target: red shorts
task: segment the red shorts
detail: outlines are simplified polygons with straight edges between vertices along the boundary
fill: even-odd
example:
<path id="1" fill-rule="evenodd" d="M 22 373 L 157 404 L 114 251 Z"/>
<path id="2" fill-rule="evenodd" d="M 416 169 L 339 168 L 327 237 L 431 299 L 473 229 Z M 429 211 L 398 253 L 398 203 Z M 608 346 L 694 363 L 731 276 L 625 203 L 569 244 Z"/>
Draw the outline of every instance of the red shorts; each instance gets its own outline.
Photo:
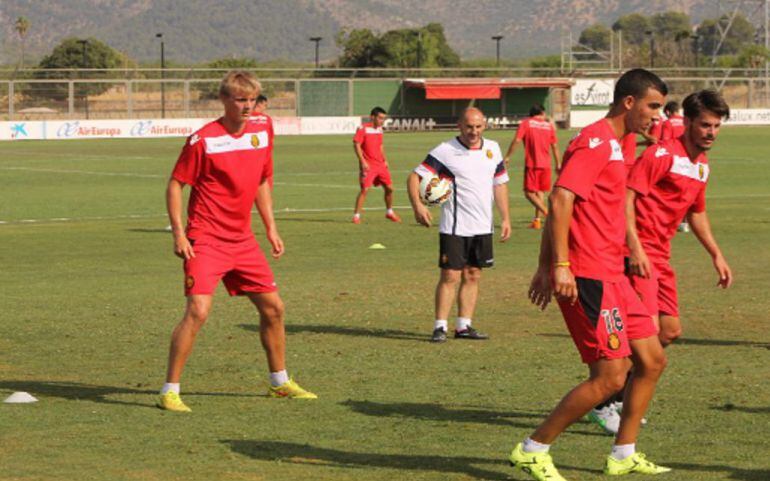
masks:
<path id="1" fill-rule="evenodd" d="M 192 242 L 195 257 L 184 262 L 185 286 L 185 296 L 196 294 L 209 295 L 213 294 L 220 279 L 222 279 L 230 295 L 241 295 L 251 292 L 258 293 L 275 292 L 277 288 L 272 271 L 256 240 L 252 238 L 238 242 L 227 242 L 206 238 L 202 238 Z"/>
<path id="2" fill-rule="evenodd" d="M 676 278 L 675 272 L 667 261 L 651 262 L 651 274 L 650 278 L 644 278 L 633 275 L 629 276 L 630 282 L 636 292 L 651 314 L 679 317 Z"/>
<path id="3" fill-rule="evenodd" d="M 629 340 L 642 339 L 657 335 L 657 329 L 651 316 L 632 288 L 627 278 L 614 282 L 576 277 L 579 299 L 573 306 L 567 300 L 558 302 L 571 335 L 584 363 L 591 364 L 601 359 L 616 359 L 630 356 L 631 352 Z"/>
<path id="4" fill-rule="evenodd" d="M 359 179 L 361 188 L 369 188 L 373 186 L 388 185 L 388 186 L 392 185 L 392 181 L 388 167 L 384 164 L 380 165 L 376 165 L 370 164 L 370 168 L 365 171 L 361 171 L 360 177 Z"/>
<path id="5" fill-rule="evenodd" d="M 543 168 L 525 167 L 524 176 L 524 190 L 530 192 L 547 192 L 551 190 L 551 168 Z"/>

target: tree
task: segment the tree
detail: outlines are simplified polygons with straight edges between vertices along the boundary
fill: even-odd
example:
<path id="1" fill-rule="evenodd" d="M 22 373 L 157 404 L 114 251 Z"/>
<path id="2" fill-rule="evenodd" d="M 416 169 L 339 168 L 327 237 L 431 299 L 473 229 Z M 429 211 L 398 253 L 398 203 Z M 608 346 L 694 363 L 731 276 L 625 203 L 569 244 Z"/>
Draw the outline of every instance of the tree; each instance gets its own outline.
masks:
<path id="1" fill-rule="evenodd" d="M 683 34 L 689 35 L 692 30 L 691 22 L 688 15 L 680 12 L 669 11 L 653 15 L 650 20 L 651 29 L 660 41 L 665 39 L 672 40 L 678 38 L 682 38 Z"/>
<path id="2" fill-rule="evenodd" d="M 703 20 L 697 29 L 697 33 L 701 39 L 701 48 L 703 52 L 709 55 L 713 55 L 738 54 L 744 45 L 752 44 L 754 39 L 755 29 L 749 20 L 743 15 L 739 13 L 735 17 L 731 25 L 729 16 L 724 15 L 718 19 L 709 19 Z M 726 30 L 729 24 L 730 27 L 720 46 L 721 32 Z"/>
<path id="3" fill-rule="evenodd" d="M 20 60 L 19 64 L 22 68 L 25 62 L 25 58 L 24 54 L 25 50 L 25 42 L 27 34 L 31 25 L 29 20 L 25 16 L 21 16 L 16 19 L 14 24 L 14 28 L 19 36 L 20 40 Z"/>
<path id="4" fill-rule="evenodd" d="M 259 67 L 259 63 L 255 60 L 250 58 L 238 58 L 228 57 L 215 60 L 206 64 L 206 68 L 224 70 L 251 70 Z M 211 82 L 207 83 L 194 83 L 195 87 L 200 93 L 200 98 L 211 99 L 217 99 L 219 95 L 219 81 L 224 76 L 224 72 L 223 71 L 213 72 L 207 77 L 211 77 Z M 269 92 L 261 92 L 269 96 Z"/>
<path id="5" fill-rule="evenodd" d="M 622 31 L 623 41 L 628 44 L 638 46 L 644 44 L 646 37 L 646 32 L 653 29 L 649 18 L 637 13 L 620 17 L 612 26 L 612 31 Z"/>
<path id="6" fill-rule="evenodd" d="M 124 55 L 108 45 L 94 38 L 84 39 L 71 37 L 64 40 L 54 48 L 52 52 L 41 60 L 38 66 L 39 69 L 111 69 L 118 68 L 123 65 Z M 68 89 L 66 85 L 60 84 L 51 84 L 43 89 L 39 87 L 37 93 L 57 100 L 65 100 L 68 95 Z M 50 71 L 35 71 L 34 78 L 49 79 L 72 79 L 72 71 Z M 112 84 L 106 83 L 89 83 L 82 87 L 82 91 L 89 95 L 100 94 L 109 89 Z M 89 77 L 102 77 L 106 75 L 97 72 L 88 74 Z"/>
<path id="7" fill-rule="evenodd" d="M 413 68 L 415 67 L 432 68 L 460 66 L 460 58 L 447 43 L 442 24 L 432 23 L 420 28 L 391 30 L 378 36 L 366 28 L 340 32 L 337 37 L 337 44 L 344 50 L 339 59 L 340 66 L 354 68 L 377 67 Z"/>
<path id="8" fill-rule="evenodd" d="M 578 41 L 582 45 L 586 46 L 595 51 L 599 51 L 600 52 L 609 50 L 611 39 L 611 30 L 601 23 L 597 23 L 588 27 L 582 31 Z"/>

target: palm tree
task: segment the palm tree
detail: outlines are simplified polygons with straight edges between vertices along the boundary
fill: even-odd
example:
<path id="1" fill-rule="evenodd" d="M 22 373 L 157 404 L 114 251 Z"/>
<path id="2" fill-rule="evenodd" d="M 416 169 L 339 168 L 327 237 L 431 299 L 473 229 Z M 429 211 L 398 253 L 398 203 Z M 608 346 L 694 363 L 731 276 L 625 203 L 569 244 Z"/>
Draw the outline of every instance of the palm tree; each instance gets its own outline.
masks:
<path id="1" fill-rule="evenodd" d="M 23 68 L 24 64 L 24 53 L 25 39 L 28 31 L 30 27 L 30 23 L 28 19 L 24 16 L 20 16 L 15 20 L 14 28 L 18 34 L 20 38 L 21 42 L 21 48 L 20 50 L 21 56 L 20 64 Z"/>

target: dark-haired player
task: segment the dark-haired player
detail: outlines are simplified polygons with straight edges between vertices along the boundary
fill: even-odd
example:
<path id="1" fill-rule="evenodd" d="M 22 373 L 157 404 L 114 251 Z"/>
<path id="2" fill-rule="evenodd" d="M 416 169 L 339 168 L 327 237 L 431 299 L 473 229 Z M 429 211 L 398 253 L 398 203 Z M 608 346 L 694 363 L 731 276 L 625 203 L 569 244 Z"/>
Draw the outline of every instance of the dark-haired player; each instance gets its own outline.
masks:
<path id="1" fill-rule="evenodd" d="M 527 199 L 535 208 L 535 215 L 529 228 L 541 229 L 541 216 L 545 217 L 548 211 L 545 200 L 545 193 L 551 190 L 551 157 L 552 155 L 558 174 L 561 164 L 554 124 L 546 118 L 544 106 L 535 103 L 530 109 L 529 116 L 520 123 L 516 136 L 510 145 L 504 159 L 507 167 L 517 145 L 524 143 L 525 166 L 524 171 L 524 192 Z"/>
<path id="2" fill-rule="evenodd" d="M 645 150 L 632 170 L 628 179 L 627 210 L 630 279 L 634 288 L 660 327 L 659 336 L 662 346 L 667 346 L 681 335 L 675 272 L 670 264 L 670 243 L 675 234 L 680 220 L 686 217 L 695 235 L 709 254 L 719 277 L 718 285 L 726 289 L 732 284 L 733 278 L 730 268 L 713 236 L 706 212 L 705 191 L 711 173 L 706 153 L 710 150 L 717 137 L 723 120 L 729 117 L 729 107 L 718 92 L 711 90 L 703 90 L 686 96 L 683 105 L 685 114 L 682 135 L 662 142 Z"/>
<path id="3" fill-rule="evenodd" d="M 589 378 L 570 391 L 536 430 L 513 450 L 509 459 L 513 465 L 540 481 L 563 481 L 548 453 L 550 446 L 562 432 L 600 403 L 622 388 L 632 365 L 634 370 L 628 389 L 619 429 L 612 451 L 606 460 L 605 474 L 616 475 L 631 473 L 657 474 L 670 469 L 654 465 L 635 449 L 640 423 L 666 364 L 666 358 L 659 340 L 655 324 L 624 274 L 626 171 L 620 140 L 628 133 L 645 131 L 657 116 L 668 89 L 659 77 L 643 69 L 634 69 L 623 74 L 616 82 L 613 103 L 606 117 L 584 128 L 570 143 L 565 153 L 561 173 L 550 196 L 550 210 L 541 244 L 539 266 L 530 286 L 529 296 L 534 304 L 544 309 L 555 294 L 568 328 L 582 359 L 590 368 Z"/>
<path id="4" fill-rule="evenodd" d="M 370 116 L 371 122 L 364 123 L 356 131 L 353 141 L 354 149 L 359 163 L 359 177 L 360 191 L 356 199 L 354 214 L 352 222 L 360 225 L 363 208 L 368 190 L 373 186 L 381 185 L 384 190 L 384 199 L 386 206 L 386 218 L 394 222 L 401 222 L 400 217 L 393 211 L 393 192 L 392 181 L 383 145 L 383 125 L 387 117 L 386 111 L 380 107 L 376 107 L 371 110 Z"/>

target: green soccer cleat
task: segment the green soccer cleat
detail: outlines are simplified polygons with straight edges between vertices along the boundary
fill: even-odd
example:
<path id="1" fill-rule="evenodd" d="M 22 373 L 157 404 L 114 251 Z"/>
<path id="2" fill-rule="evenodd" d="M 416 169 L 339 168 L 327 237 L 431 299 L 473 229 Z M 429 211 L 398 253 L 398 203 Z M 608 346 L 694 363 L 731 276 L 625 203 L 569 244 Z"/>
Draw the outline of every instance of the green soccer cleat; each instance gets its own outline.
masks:
<path id="1" fill-rule="evenodd" d="M 159 409 L 166 410 L 176 412 L 191 412 L 191 409 L 183 403 L 178 393 L 170 391 L 165 394 L 161 394 L 156 405 Z"/>
<path id="2" fill-rule="evenodd" d="M 538 481 L 568 481 L 560 475 L 554 465 L 551 457 L 547 452 L 539 453 L 525 453 L 522 448 L 522 443 L 519 443 L 510 454 L 509 461 L 512 466 L 519 469 L 533 478 Z"/>
<path id="3" fill-rule="evenodd" d="M 610 456 L 608 456 L 604 472 L 607 475 L 623 475 L 632 473 L 636 473 L 654 475 L 670 472 L 671 468 L 659 466 L 647 460 L 645 454 L 636 451 L 636 453 L 620 461 Z"/>
<path id="4" fill-rule="evenodd" d="M 279 386 L 269 388 L 268 394 L 270 397 L 281 398 L 306 399 L 317 399 L 317 395 L 304 389 L 291 379 L 290 378 L 287 382 Z"/>

